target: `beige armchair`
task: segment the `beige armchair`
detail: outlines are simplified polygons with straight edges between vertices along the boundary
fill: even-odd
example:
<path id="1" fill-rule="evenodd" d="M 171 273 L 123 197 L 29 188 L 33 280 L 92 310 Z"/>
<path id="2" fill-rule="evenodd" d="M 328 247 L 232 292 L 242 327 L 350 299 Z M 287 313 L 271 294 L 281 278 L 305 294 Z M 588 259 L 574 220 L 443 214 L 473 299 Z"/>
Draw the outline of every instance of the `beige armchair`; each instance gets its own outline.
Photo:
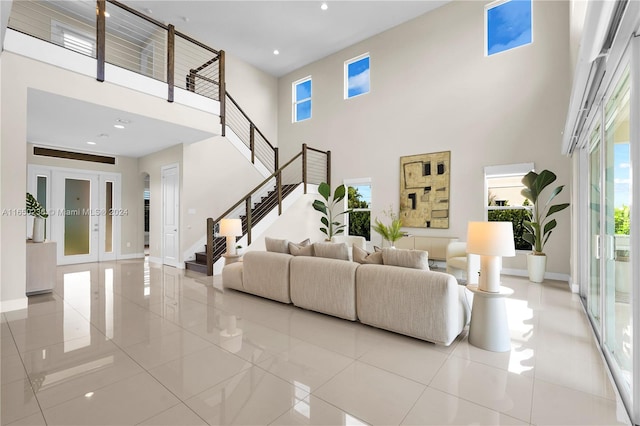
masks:
<path id="1" fill-rule="evenodd" d="M 458 279 L 466 279 L 468 284 L 478 284 L 480 267 L 480 256 L 478 255 L 466 253 L 466 242 L 453 242 L 448 244 L 446 255 L 446 272 L 453 275 Z"/>

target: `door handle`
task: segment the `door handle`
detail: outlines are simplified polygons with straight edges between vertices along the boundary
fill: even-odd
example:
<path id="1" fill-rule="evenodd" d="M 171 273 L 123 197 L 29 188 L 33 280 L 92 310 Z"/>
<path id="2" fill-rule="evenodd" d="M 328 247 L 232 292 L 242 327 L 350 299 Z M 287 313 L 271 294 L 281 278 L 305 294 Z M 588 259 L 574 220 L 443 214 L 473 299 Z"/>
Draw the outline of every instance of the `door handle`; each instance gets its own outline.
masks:
<path id="1" fill-rule="evenodd" d="M 593 243 L 594 249 L 594 256 L 596 260 L 599 260 L 600 258 L 600 235 L 594 235 L 594 245 Z"/>

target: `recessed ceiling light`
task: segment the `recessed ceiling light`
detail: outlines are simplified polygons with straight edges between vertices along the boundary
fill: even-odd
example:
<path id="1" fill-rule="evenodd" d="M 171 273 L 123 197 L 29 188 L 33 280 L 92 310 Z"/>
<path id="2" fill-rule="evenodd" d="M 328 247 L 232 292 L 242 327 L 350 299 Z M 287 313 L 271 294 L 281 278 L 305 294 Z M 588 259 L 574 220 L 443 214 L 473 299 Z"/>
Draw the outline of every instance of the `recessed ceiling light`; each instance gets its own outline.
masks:
<path id="1" fill-rule="evenodd" d="M 84 395 L 87 398 L 91 398 L 94 394 L 94 392 L 89 392 Z"/>
<path id="2" fill-rule="evenodd" d="M 90 141 L 85 142 L 90 145 L 96 145 L 96 142 Z"/>
<path id="3" fill-rule="evenodd" d="M 110 17 L 110 13 L 106 11 L 105 10 L 104 15 L 107 19 L 108 18 Z"/>
<path id="4" fill-rule="evenodd" d="M 131 121 L 126 119 L 117 118 L 115 121 L 122 124 L 127 124 L 131 123 Z"/>
<path id="5" fill-rule="evenodd" d="M 322 9 L 324 11 L 328 9 L 328 4 L 325 2 L 324 1 L 321 5 L 321 11 Z"/>
<path id="6" fill-rule="evenodd" d="M 279 53 L 279 49 L 278 51 L 277 49 L 273 51 L 274 56 L 275 55 L 279 55 L 280 51 Z"/>
<path id="7" fill-rule="evenodd" d="M 118 129 L 124 129 L 125 127 L 124 125 L 120 124 L 115 124 L 114 127 Z"/>
<path id="8" fill-rule="evenodd" d="M 147 14 L 151 14 L 153 13 L 152 9 L 148 8 L 145 8 L 144 10 Z"/>

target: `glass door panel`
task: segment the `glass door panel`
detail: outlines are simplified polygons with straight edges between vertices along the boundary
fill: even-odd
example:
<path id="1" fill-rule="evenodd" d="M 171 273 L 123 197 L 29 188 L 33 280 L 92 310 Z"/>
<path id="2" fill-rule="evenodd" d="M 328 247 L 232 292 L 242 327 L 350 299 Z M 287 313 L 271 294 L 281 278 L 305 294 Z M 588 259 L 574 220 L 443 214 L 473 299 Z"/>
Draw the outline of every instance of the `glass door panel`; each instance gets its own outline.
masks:
<path id="1" fill-rule="evenodd" d="M 587 305 L 588 311 L 594 323 L 596 330 L 600 329 L 601 304 L 600 291 L 600 259 L 601 255 L 600 232 L 600 196 L 601 192 L 600 185 L 600 159 L 601 155 L 600 132 L 600 124 L 594 130 L 591 136 L 591 151 L 589 155 L 589 179 L 590 183 L 589 198 L 589 215 L 590 241 L 589 281 L 587 299 Z"/>
<path id="2" fill-rule="evenodd" d="M 79 255 L 86 255 L 90 254 L 91 242 L 91 181 L 88 180 L 65 178 L 64 237 L 64 256 Z"/>
<path id="3" fill-rule="evenodd" d="M 604 321 L 605 345 L 615 362 L 627 386 L 631 387 L 632 355 L 632 316 L 631 303 L 632 287 L 630 261 L 630 233 L 631 229 L 630 214 L 631 209 L 630 132 L 629 112 L 630 106 L 630 80 L 628 69 L 624 74 L 606 105 L 605 118 L 605 133 L 606 137 L 605 154 L 605 236 L 604 268 L 605 284 L 603 289 L 604 299 Z"/>

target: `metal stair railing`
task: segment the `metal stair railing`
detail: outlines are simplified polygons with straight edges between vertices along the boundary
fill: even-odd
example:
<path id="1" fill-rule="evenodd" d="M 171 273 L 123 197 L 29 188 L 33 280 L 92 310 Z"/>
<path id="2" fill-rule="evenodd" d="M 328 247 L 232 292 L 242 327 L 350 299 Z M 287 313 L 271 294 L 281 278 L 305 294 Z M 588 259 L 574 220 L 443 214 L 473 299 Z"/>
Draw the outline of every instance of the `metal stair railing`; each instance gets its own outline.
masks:
<path id="1" fill-rule="evenodd" d="M 303 143 L 302 150 L 253 189 L 217 218 L 206 218 L 206 230 L 207 240 L 206 245 L 207 275 L 213 275 L 213 266 L 221 254 L 218 244 L 226 244 L 223 238 L 217 237 L 220 220 L 227 218 L 243 219 L 243 236 L 246 235 L 248 246 L 252 241 L 252 229 L 263 218 L 277 207 L 278 216 L 282 215 L 282 204 L 284 197 L 296 187 L 302 184 L 304 193 L 307 194 L 307 184 L 318 184 L 322 182 L 330 183 L 331 169 L 331 151 L 324 151 L 309 147 Z M 260 205 L 252 199 L 255 195 L 266 193 L 270 192 L 275 194 L 262 200 Z"/>

